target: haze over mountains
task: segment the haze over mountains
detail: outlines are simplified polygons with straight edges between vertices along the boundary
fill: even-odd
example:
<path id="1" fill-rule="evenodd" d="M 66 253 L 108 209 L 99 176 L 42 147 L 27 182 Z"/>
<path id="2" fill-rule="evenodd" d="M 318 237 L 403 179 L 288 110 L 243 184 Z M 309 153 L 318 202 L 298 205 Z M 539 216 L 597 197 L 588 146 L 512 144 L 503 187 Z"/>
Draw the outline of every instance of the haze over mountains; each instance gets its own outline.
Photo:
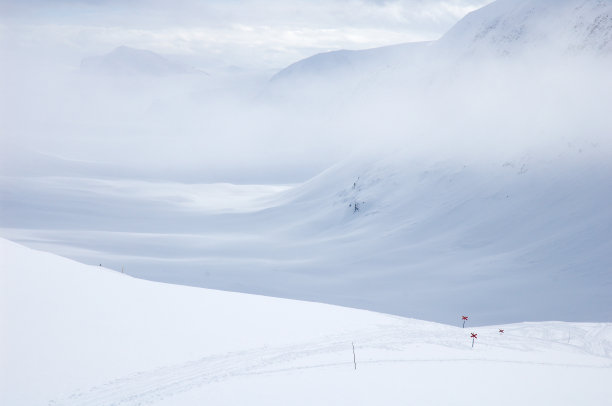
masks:
<path id="1" fill-rule="evenodd" d="M 109 53 L 102 56 L 85 58 L 81 63 L 80 69 L 85 72 L 106 74 L 111 75 L 133 75 L 142 74 L 159 76 L 177 74 L 198 73 L 196 69 L 176 62 L 172 62 L 165 58 L 151 51 L 131 48 L 126 46 L 120 46 Z"/>
<path id="2" fill-rule="evenodd" d="M 360 51 L 340 51 L 317 55 L 289 66 L 264 84 L 251 77 L 219 87 L 210 78 L 188 75 L 107 79 L 100 83 L 81 77 L 68 93 L 75 98 L 23 126 L 9 123 L 8 145 L 16 156 L 5 165 L 2 181 L 2 236 L 86 262 L 126 270 L 132 275 L 160 281 L 332 303 L 450 323 L 462 312 L 471 313 L 481 324 L 535 320 L 611 321 L 612 209 L 612 121 L 611 2 L 598 0 L 528 1 L 499 0 L 465 17 L 440 40 Z M 213 182 L 264 184 L 260 186 L 204 185 Z M 34 157 L 35 164 L 24 164 L 23 156 Z"/>

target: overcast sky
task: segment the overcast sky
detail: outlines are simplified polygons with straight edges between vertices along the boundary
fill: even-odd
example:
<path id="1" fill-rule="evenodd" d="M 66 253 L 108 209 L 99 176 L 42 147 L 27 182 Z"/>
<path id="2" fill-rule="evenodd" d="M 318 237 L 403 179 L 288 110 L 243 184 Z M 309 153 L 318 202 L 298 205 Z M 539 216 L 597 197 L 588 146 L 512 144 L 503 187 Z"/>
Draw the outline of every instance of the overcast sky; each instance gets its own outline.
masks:
<path id="1" fill-rule="evenodd" d="M 490 2 L 490 0 L 262 0 L 178 0 L 170 1 L 118 0 L 0 0 L 1 35 L 5 52 L 12 51 L 42 53 L 66 64 L 78 63 L 82 57 L 105 53 L 120 45 L 149 49 L 163 54 L 179 56 L 203 63 L 213 63 L 255 68 L 281 68 L 295 61 L 318 52 L 339 49 L 360 49 L 398 43 L 437 39 L 465 14 Z"/>

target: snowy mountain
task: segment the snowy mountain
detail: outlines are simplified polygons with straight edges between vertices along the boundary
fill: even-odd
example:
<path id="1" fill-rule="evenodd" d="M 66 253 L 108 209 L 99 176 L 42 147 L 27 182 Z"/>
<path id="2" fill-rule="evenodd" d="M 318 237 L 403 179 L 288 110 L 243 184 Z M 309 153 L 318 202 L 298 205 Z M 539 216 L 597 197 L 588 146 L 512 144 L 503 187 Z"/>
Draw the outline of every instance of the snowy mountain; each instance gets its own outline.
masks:
<path id="1" fill-rule="evenodd" d="M 307 82 L 315 82 L 324 78 L 330 83 L 339 78 L 347 86 L 374 80 L 379 72 L 385 69 L 404 71 L 404 78 L 417 75 L 416 81 L 422 79 L 422 71 L 437 71 L 441 66 L 446 70 L 452 69 L 457 59 L 467 60 L 474 65 L 479 62 L 473 58 L 480 58 L 527 54 L 539 58 L 569 54 L 576 55 L 612 55 L 612 2 L 605 0 L 498 0 L 465 16 L 439 40 L 425 43 L 410 43 L 359 51 L 344 50 L 318 54 L 297 62 L 282 70 L 271 79 L 271 87 L 277 87 L 280 82 L 287 81 L 294 86 Z"/>
<path id="2" fill-rule="evenodd" d="M 135 75 L 137 74 L 159 76 L 178 74 L 197 73 L 196 69 L 178 63 L 172 62 L 158 54 L 148 50 L 137 49 L 124 46 L 120 46 L 106 55 L 86 58 L 81 61 L 81 71 L 89 73 L 100 73 L 108 75 Z"/>
<path id="3" fill-rule="evenodd" d="M 111 127 L 101 109 L 92 110 L 97 124 L 78 127 L 68 145 L 87 144 L 82 157 L 41 131 L 66 168 L 59 172 L 1 178 L 2 236 L 87 263 L 128 270 L 130 275 L 157 281 L 331 303 L 447 323 L 453 322 L 457 312 L 470 312 L 480 324 L 547 320 L 612 321 L 612 256 L 612 178 L 612 140 L 610 60 L 605 57 L 608 47 L 608 2 L 594 1 L 500 1 L 468 16 L 440 41 L 359 52 L 333 52 L 298 63 L 277 76 L 270 86 L 297 103 L 271 102 L 224 110 L 215 94 L 208 109 L 168 100 L 181 115 L 164 116 L 164 107 Z M 203 183 L 215 176 L 199 165 L 209 159 L 255 178 L 262 168 L 241 166 L 256 155 L 283 185 L 231 185 Z M 333 149 L 353 152 L 309 180 L 281 177 L 291 172 L 293 160 L 313 161 Z M 550 58 L 546 44 L 559 39 L 564 45 Z M 518 51 L 536 44 L 542 55 Z M 189 178 L 173 174 L 176 166 L 189 173 Z M 573 53 L 578 46 L 596 52 Z M 230 139 L 226 150 L 219 139 Z M 102 97 L 100 107 L 111 104 Z"/>
<path id="4" fill-rule="evenodd" d="M 340 405 L 369 404 L 404 405 L 408 403 L 471 405 L 476 397 L 482 402 L 501 404 L 607 405 L 612 393 L 612 325 L 604 323 L 576 323 L 544 322 L 470 328 L 471 317 L 465 329 L 457 327 L 326 305 L 223 292 L 144 281 L 97 266 L 88 266 L 0 239 L 0 271 L 2 343 L 0 347 L 0 403 L 8 405 L 171 405 L 264 403 L 268 405 Z M 472 348 L 471 332 L 478 334 Z"/>

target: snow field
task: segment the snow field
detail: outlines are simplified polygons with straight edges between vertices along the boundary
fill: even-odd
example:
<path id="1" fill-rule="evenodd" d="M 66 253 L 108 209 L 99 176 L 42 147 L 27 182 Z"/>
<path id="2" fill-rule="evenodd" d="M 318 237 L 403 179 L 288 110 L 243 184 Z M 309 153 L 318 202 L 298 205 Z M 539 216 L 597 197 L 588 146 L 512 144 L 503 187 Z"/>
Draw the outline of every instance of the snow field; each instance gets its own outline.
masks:
<path id="1" fill-rule="evenodd" d="M 578 399 L 592 405 L 604 405 L 612 391 L 606 383 L 612 378 L 612 325 L 604 323 L 524 323 L 504 326 L 506 333 L 499 336 L 498 326 L 463 328 L 333 306 L 171 285 L 140 280 L 98 267 L 85 265 L 1 240 L 2 286 L 1 404 L 109 405 L 271 404 L 464 404 L 486 401 L 509 405 L 519 401 L 531 404 L 576 404 Z M 353 369 L 351 341 L 356 345 L 357 370 Z M 478 341 L 472 350 L 469 332 L 478 331 Z"/>

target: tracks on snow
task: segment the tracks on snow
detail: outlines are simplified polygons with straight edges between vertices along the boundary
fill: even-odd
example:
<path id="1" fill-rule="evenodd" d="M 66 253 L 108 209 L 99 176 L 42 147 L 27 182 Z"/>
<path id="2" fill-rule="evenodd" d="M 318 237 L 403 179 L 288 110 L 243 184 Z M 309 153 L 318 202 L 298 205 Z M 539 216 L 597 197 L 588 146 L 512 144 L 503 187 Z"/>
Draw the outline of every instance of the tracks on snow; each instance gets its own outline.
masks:
<path id="1" fill-rule="evenodd" d="M 194 361 L 155 369 L 126 376 L 86 390 L 77 392 L 64 399 L 50 402 L 50 406 L 97 406 L 146 405 L 209 384 L 240 376 L 263 374 L 315 368 L 323 368 L 345 365 L 353 367 L 351 341 L 358 339 L 358 364 L 371 364 L 409 362 L 473 361 L 482 362 L 503 362 L 542 365 L 571 366 L 569 365 L 479 358 L 462 356 L 444 359 L 419 358 L 411 359 L 397 359 L 398 352 L 422 341 L 422 331 L 417 331 L 409 326 L 402 327 L 380 326 L 379 329 L 325 337 L 314 342 L 278 347 L 266 347 L 205 357 Z M 544 350 L 557 346 L 572 347 L 555 339 L 551 340 L 522 334 L 501 342 L 498 337 L 490 342 L 492 346 L 520 350 L 526 348 Z M 444 347 L 465 348 L 462 338 L 464 331 L 447 330 L 431 337 L 424 343 Z M 367 356 L 369 350 L 386 351 L 392 358 L 384 359 Z M 597 329 L 589 332 L 583 331 L 581 336 L 603 334 Z M 605 344 L 606 349 L 597 348 L 597 353 L 607 354 L 609 350 Z M 581 351 L 593 353 L 587 344 Z M 594 365 L 570 365 L 575 367 L 597 367 Z M 609 344 L 604 336 L 601 342 Z M 317 356 L 326 356 L 323 360 Z M 366 355 L 360 360 L 359 355 Z"/>
<path id="2" fill-rule="evenodd" d="M 280 365 L 302 358 L 323 354 L 346 351 L 346 341 L 335 341 L 274 348 L 262 348 L 207 357 L 187 363 L 164 367 L 127 376 L 90 389 L 82 392 L 78 392 L 62 400 L 49 402 L 52 406 L 77 405 L 84 406 L 139 405 L 153 403 L 171 396 L 191 390 L 204 385 L 239 376 L 271 372 L 269 366 Z"/>

